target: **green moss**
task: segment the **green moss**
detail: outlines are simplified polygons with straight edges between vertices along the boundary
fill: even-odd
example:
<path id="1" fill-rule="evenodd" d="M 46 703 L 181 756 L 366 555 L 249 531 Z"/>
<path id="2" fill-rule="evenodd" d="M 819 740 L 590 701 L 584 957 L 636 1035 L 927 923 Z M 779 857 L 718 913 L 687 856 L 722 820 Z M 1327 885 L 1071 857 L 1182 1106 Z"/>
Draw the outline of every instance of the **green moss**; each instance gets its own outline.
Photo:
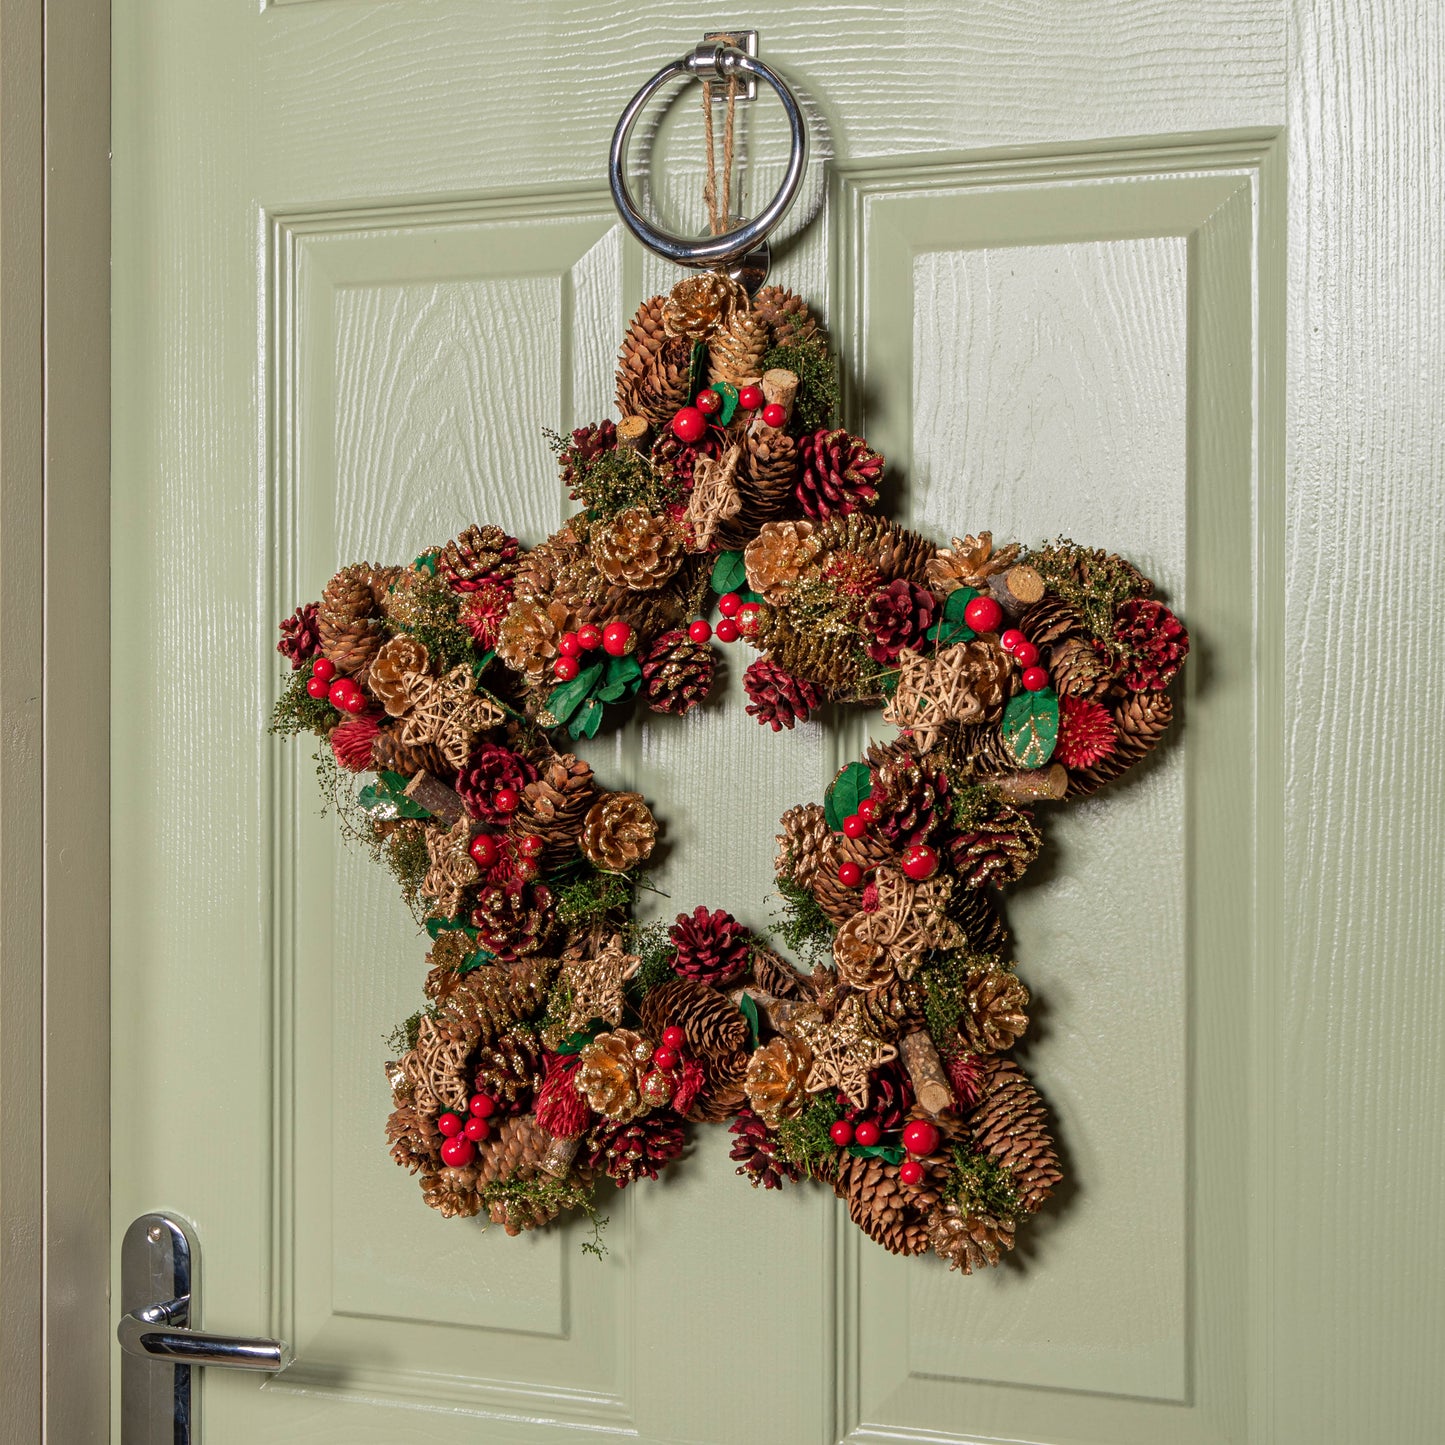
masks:
<path id="1" fill-rule="evenodd" d="M 924 991 L 923 1014 L 925 1026 L 939 1051 L 946 1057 L 957 1051 L 960 1045 L 959 1026 L 968 1005 L 966 989 L 970 980 L 979 970 L 1000 965 L 1000 960 L 991 955 L 961 949 L 947 954 L 937 955 L 916 974 L 915 981 Z"/>
<path id="2" fill-rule="evenodd" d="M 774 911 L 773 920 L 778 934 L 793 953 L 814 967 L 831 956 L 834 928 L 810 891 L 800 886 L 791 877 L 781 876 L 777 879 L 776 890 L 782 901 L 780 908 Z"/>
<path id="3" fill-rule="evenodd" d="M 794 372 L 799 377 L 799 388 L 794 404 L 796 414 L 807 432 L 830 427 L 838 410 L 840 397 L 837 367 L 832 355 L 821 341 L 814 340 L 794 345 L 775 347 L 764 355 L 762 362 L 763 371 L 780 368 Z"/>
<path id="4" fill-rule="evenodd" d="M 341 719 L 340 713 L 323 698 L 312 698 L 306 690 L 311 673 L 309 667 L 287 674 L 283 690 L 273 710 L 269 731 L 274 734 L 292 736 L 307 731 L 324 738 Z"/>
<path id="5" fill-rule="evenodd" d="M 554 1216 L 576 1209 L 586 1214 L 592 1225 L 592 1237 L 582 1243 L 582 1249 L 600 1259 L 608 1253 L 601 1237 L 609 1219 L 599 1214 L 589 1186 L 573 1174 L 561 1179 L 545 1174 L 530 1178 L 508 1178 L 485 1185 L 480 1192 L 484 1204 L 503 1203 L 529 1206 Z"/>
<path id="6" fill-rule="evenodd" d="M 970 782 L 955 783 L 951 789 L 952 809 L 952 819 L 955 826 L 961 832 L 971 831 L 989 819 L 998 810 L 996 797 L 987 785 Z"/>
<path id="7" fill-rule="evenodd" d="M 434 1011 L 429 1008 L 412 1014 L 387 1035 L 385 1041 L 388 1047 L 398 1058 L 415 1048 L 418 1040 L 420 1023 L 424 1017 L 435 1017 Z"/>
<path id="8" fill-rule="evenodd" d="M 388 835 L 382 846 L 382 859 L 399 884 L 404 901 L 414 917 L 424 917 L 429 905 L 420 895 L 420 886 L 430 866 L 430 860 L 425 841 L 424 827 L 403 824 Z"/>
<path id="9" fill-rule="evenodd" d="M 1020 1201 L 1011 1177 L 1006 1170 L 985 1155 L 971 1153 L 961 1147 L 953 1149 L 953 1166 L 943 1182 L 940 1191 L 943 1197 L 956 1203 L 965 1213 L 980 1212 L 999 1218 L 1017 1217 L 1020 1212 Z"/>
<path id="10" fill-rule="evenodd" d="M 668 926 L 660 921 L 644 925 L 629 924 L 627 943 L 628 950 L 642 958 L 639 970 L 627 984 L 628 997 L 635 1004 L 639 1004 L 653 988 L 675 976 L 672 966 L 676 951 L 668 934 Z"/>
<path id="11" fill-rule="evenodd" d="M 586 872 L 574 881 L 562 885 L 557 891 L 556 911 L 559 921 L 569 929 L 585 926 L 613 914 L 625 913 L 630 907 L 635 896 L 636 884 L 629 875 L 592 869 L 589 864 Z"/>
<path id="12" fill-rule="evenodd" d="M 812 1174 L 818 1173 L 825 1164 L 837 1155 L 839 1149 L 830 1136 L 831 1126 L 843 1116 L 843 1110 L 832 1094 L 812 1099 L 800 1115 L 782 1121 L 776 1130 L 780 1150 L 790 1162 Z"/>
<path id="13" fill-rule="evenodd" d="M 1144 592 L 1149 584 L 1138 569 L 1120 557 L 1095 549 L 1082 548 L 1065 537 L 1026 555 L 1027 562 L 1039 572 L 1048 587 L 1079 614 L 1088 630 L 1097 638 L 1112 646 L 1114 612 L 1119 604 Z"/>
<path id="14" fill-rule="evenodd" d="M 549 430 L 545 433 L 549 443 L 569 469 L 573 498 L 581 502 L 592 519 L 604 518 L 626 509 L 639 506 L 656 513 L 680 498 L 680 492 L 669 469 L 655 468 L 648 458 L 627 447 L 609 447 L 587 457 L 567 438 Z"/>

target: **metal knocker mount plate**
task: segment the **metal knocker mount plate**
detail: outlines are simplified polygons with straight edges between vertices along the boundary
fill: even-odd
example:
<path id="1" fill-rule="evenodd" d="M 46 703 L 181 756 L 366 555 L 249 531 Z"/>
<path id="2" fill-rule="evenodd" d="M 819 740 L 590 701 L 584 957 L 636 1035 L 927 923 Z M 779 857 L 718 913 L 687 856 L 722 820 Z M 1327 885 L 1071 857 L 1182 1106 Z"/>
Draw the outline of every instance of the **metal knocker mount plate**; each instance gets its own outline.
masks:
<path id="1" fill-rule="evenodd" d="M 711 38 L 657 72 L 633 97 L 619 117 L 610 148 L 609 181 L 612 198 L 625 225 L 644 246 L 681 266 L 717 269 L 741 268 L 737 278 L 754 291 L 761 285 L 768 268 L 767 238 L 785 216 L 796 196 L 807 160 L 807 133 L 801 110 L 791 90 L 775 71 L 740 47 Z M 790 127 L 790 154 L 787 169 L 777 193 L 755 218 L 718 235 L 701 238 L 684 238 L 665 231 L 643 217 L 633 197 L 625 175 L 626 154 L 633 127 L 647 102 L 673 78 L 726 79 L 735 76 L 764 81 L 777 93 Z"/>

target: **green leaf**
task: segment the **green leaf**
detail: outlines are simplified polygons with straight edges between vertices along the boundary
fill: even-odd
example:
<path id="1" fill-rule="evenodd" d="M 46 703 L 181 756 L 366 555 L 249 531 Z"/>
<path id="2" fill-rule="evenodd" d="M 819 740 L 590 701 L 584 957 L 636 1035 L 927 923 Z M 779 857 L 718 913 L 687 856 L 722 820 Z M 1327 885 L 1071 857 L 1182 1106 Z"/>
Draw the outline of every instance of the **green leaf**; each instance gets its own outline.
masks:
<path id="1" fill-rule="evenodd" d="M 746 572 L 742 552 L 721 552 L 712 569 L 710 584 L 712 591 L 719 595 L 738 590 L 746 584 Z"/>
<path id="2" fill-rule="evenodd" d="M 902 1147 L 882 1144 L 865 1146 L 854 1143 L 847 1146 L 850 1154 L 858 1158 L 879 1158 L 890 1164 L 896 1165 L 902 1162 L 905 1156 L 905 1151 Z"/>
<path id="3" fill-rule="evenodd" d="M 483 948 L 468 956 L 456 970 L 458 975 L 465 975 L 483 966 L 496 963 L 495 956 Z"/>
<path id="4" fill-rule="evenodd" d="M 394 809 L 397 816 L 422 820 L 431 816 L 430 812 L 405 795 L 404 791 L 409 781 L 406 775 L 389 771 L 381 774 L 377 782 L 362 788 L 358 796 L 359 805 L 367 811 L 385 807 Z"/>
<path id="5" fill-rule="evenodd" d="M 479 935 L 479 930 L 469 925 L 461 924 L 439 917 L 432 917 L 427 920 L 425 926 L 427 932 L 434 942 L 442 933 L 459 930 L 465 933 L 470 939 L 475 940 Z"/>
<path id="6" fill-rule="evenodd" d="M 573 1033 L 559 1046 L 556 1052 L 562 1055 L 573 1055 L 577 1053 L 606 1028 L 606 1024 L 599 1020 L 585 1029 Z"/>
<path id="7" fill-rule="evenodd" d="M 599 661 L 583 669 L 576 677 L 554 689 L 546 702 L 546 710 L 558 719 L 559 724 L 566 723 L 587 698 L 602 676 L 605 664 Z"/>
<path id="8" fill-rule="evenodd" d="M 841 830 L 843 820 L 857 811 L 857 805 L 871 793 L 871 775 L 866 764 L 854 762 L 847 765 L 839 774 L 827 791 L 825 798 L 825 817 L 829 827 L 835 831 Z"/>
<path id="9" fill-rule="evenodd" d="M 598 730 L 605 710 L 601 701 L 595 697 L 587 699 L 585 706 L 575 714 L 568 725 L 569 734 L 573 739 L 594 738 Z"/>
<path id="10" fill-rule="evenodd" d="M 936 641 L 939 648 L 973 640 L 976 634 L 966 623 L 964 615 L 969 603 L 981 593 L 970 587 L 960 587 L 948 595 L 942 612 L 938 619 L 926 633 L 927 637 Z"/>
<path id="11" fill-rule="evenodd" d="M 1010 755 L 1021 768 L 1032 769 L 1042 767 L 1052 755 L 1057 739 L 1059 723 L 1059 705 L 1057 696 L 1052 689 L 1045 688 L 1036 692 L 1027 692 L 1013 698 L 1005 710 L 1001 726 L 1003 739 Z"/>
<path id="12" fill-rule="evenodd" d="M 489 664 L 493 661 L 497 651 L 493 648 L 488 650 L 473 662 L 472 666 L 475 675 L 480 678 Z"/>
<path id="13" fill-rule="evenodd" d="M 437 557 L 435 553 L 420 555 L 413 563 L 413 570 L 423 571 L 434 577 L 437 571 Z"/>
<path id="14" fill-rule="evenodd" d="M 760 1024 L 757 1004 L 750 994 L 745 993 L 741 995 L 738 1006 L 748 1023 L 750 1034 L 750 1048 L 756 1049 L 758 1045 L 760 1036 Z"/>
<path id="15" fill-rule="evenodd" d="M 722 404 L 717 415 L 718 423 L 723 426 L 727 426 L 733 418 L 738 402 L 738 390 L 733 384 L 726 382 L 714 384 L 711 389 L 717 392 L 722 398 Z"/>
<path id="16" fill-rule="evenodd" d="M 750 602 L 762 604 L 764 601 L 762 595 L 756 592 L 744 588 L 736 590 L 740 604 Z"/>
<path id="17" fill-rule="evenodd" d="M 696 392 L 701 389 L 706 378 L 708 355 L 706 343 L 699 341 L 694 343 L 691 354 L 688 392 L 689 396 L 695 396 Z"/>
<path id="18" fill-rule="evenodd" d="M 642 671 L 640 663 L 635 654 L 629 653 L 622 656 L 610 657 L 607 663 L 605 680 L 608 686 L 619 684 L 628 686 L 635 682 L 640 682 Z"/>

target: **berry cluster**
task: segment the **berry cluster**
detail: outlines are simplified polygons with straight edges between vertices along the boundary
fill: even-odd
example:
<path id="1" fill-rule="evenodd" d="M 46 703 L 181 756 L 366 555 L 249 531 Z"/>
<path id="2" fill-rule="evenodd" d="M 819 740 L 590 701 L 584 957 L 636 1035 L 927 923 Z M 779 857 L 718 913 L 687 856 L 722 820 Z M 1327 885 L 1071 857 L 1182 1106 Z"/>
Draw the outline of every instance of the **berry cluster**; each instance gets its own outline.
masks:
<path id="1" fill-rule="evenodd" d="M 925 1119 L 916 1119 L 905 1125 L 901 1133 L 902 1145 L 909 1156 L 899 1166 L 899 1178 L 904 1184 L 915 1187 L 924 1181 L 926 1170 L 922 1160 L 938 1151 L 942 1136 L 937 1126 Z M 853 1122 L 842 1118 L 833 1124 L 829 1132 L 832 1142 L 841 1149 L 854 1145 L 870 1148 L 880 1144 L 884 1135 L 880 1126 L 873 1118 L 865 1117 Z"/>
<path id="2" fill-rule="evenodd" d="M 922 882 L 933 876 L 939 866 L 939 856 L 937 850 L 927 843 L 915 842 L 903 848 L 899 865 L 906 876 L 915 882 Z M 851 840 L 861 839 L 879 819 L 881 811 L 875 798 L 865 798 L 860 801 L 855 812 L 842 819 L 842 833 Z M 846 888 L 860 887 L 864 880 L 864 871 L 857 862 L 845 861 L 837 870 L 838 881 Z"/>
<path id="3" fill-rule="evenodd" d="M 467 1167 L 475 1157 L 476 1145 L 489 1139 L 493 1130 L 489 1121 L 496 1111 L 496 1101 L 487 1094 L 478 1093 L 469 1098 L 468 1117 L 464 1120 L 458 1113 L 450 1111 L 440 1114 L 436 1121 L 437 1130 L 445 1137 L 440 1152 L 442 1161 L 449 1167 L 459 1169 Z"/>
<path id="4" fill-rule="evenodd" d="M 599 648 L 609 656 L 621 658 L 636 647 L 635 630 L 626 622 L 614 620 L 599 628 L 591 623 L 563 634 L 557 644 L 559 655 L 553 663 L 553 673 L 559 682 L 568 682 L 577 677 L 581 668 L 581 658 Z"/>
<path id="5" fill-rule="evenodd" d="M 313 661 L 311 675 L 306 684 L 306 692 L 314 699 L 326 699 L 337 711 L 350 714 L 359 714 L 365 712 L 369 705 L 367 698 L 351 678 L 338 675 L 334 663 L 323 656 L 319 656 Z"/>

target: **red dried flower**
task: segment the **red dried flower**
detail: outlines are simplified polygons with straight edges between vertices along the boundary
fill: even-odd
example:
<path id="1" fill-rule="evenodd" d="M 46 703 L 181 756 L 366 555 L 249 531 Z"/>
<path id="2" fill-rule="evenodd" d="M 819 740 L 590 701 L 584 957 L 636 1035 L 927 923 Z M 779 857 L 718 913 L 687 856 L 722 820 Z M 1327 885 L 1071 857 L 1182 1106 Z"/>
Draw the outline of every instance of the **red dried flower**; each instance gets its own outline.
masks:
<path id="1" fill-rule="evenodd" d="M 960 1110 L 969 1110 L 979 1102 L 981 1087 L 981 1073 L 978 1055 L 964 1052 L 947 1059 L 944 1065 Z"/>
<path id="2" fill-rule="evenodd" d="M 1189 637 L 1183 625 L 1167 606 L 1151 598 L 1134 598 L 1122 604 L 1116 613 L 1114 636 L 1122 651 L 1123 679 L 1127 687 L 1134 691 L 1156 691 L 1165 688 L 1178 671 L 1188 653 Z"/>
<path id="3" fill-rule="evenodd" d="M 277 651 L 290 660 L 293 672 L 298 670 L 320 653 L 320 641 L 317 629 L 317 603 L 308 603 L 298 608 L 293 615 L 280 623 L 281 640 L 277 644 Z"/>
<path id="4" fill-rule="evenodd" d="M 677 950 L 673 966 L 678 975 L 709 985 L 721 984 L 741 974 L 748 965 L 752 934 L 723 909 L 710 913 L 704 906 L 698 906 L 691 915 L 679 914 L 675 923 L 669 930 L 669 938 Z"/>
<path id="5" fill-rule="evenodd" d="M 500 628 L 514 600 L 514 581 L 489 579 L 476 590 L 467 594 L 458 619 L 483 648 L 492 648 L 496 646 Z"/>
<path id="6" fill-rule="evenodd" d="M 540 1125 L 556 1138 L 578 1138 L 589 1129 L 593 1116 L 590 1107 L 575 1086 L 574 1076 L 580 1061 L 577 1056 L 566 1056 L 549 1053 L 545 1055 L 545 1079 L 536 1097 L 535 1114 Z"/>
<path id="7" fill-rule="evenodd" d="M 1060 700 L 1060 715 L 1055 757 L 1068 768 L 1086 769 L 1115 752 L 1117 745 L 1117 731 L 1110 712 L 1098 701 L 1065 695 Z"/>
<path id="8" fill-rule="evenodd" d="M 333 729 L 329 739 L 336 760 L 341 767 L 354 772 L 368 771 L 373 767 L 372 746 L 380 731 L 379 722 L 380 713 L 369 713 L 349 718 Z"/>
<path id="9" fill-rule="evenodd" d="M 578 500 L 577 483 L 597 456 L 616 448 L 616 425 L 609 419 L 576 429 L 571 434 L 571 443 L 561 451 L 559 458 L 562 480 L 569 488 L 569 493 L 573 500 Z"/>
<path id="10" fill-rule="evenodd" d="M 670 1106 L 681 1115 L 686 1115 L 708 1084 L 706 1072 L 700 1061 L 690 1056 L 683 1059 L 679 1067 L 678 1080 Z"/>

